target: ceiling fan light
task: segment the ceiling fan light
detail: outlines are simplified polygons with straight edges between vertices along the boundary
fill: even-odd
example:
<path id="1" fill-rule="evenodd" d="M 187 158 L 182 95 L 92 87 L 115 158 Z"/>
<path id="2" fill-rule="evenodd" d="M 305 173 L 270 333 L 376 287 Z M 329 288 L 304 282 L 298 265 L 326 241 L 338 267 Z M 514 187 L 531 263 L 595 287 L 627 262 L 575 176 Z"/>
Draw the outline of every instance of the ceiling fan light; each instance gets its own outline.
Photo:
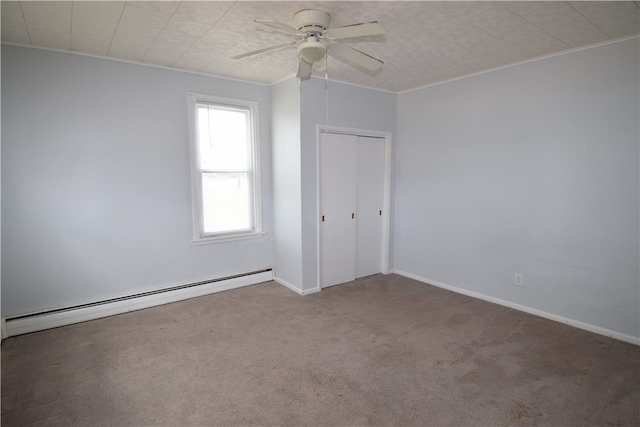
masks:
<path id="1" fill-rule="evenodd" d="M 323 58 L 326 52 L 326 45 L 318 40 L 309 40 L 298 45 L 298 53 L 303 59 L 309 63 L 313 63 L 318 61 Z"/>

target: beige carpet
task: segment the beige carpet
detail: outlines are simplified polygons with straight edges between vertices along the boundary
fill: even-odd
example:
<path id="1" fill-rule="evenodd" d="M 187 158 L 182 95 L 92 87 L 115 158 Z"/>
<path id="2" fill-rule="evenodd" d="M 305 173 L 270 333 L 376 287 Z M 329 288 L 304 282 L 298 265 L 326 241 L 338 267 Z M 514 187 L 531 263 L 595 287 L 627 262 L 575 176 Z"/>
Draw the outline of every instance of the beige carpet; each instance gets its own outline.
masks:
<path id="1" fill-rule="evenodd" d="M 575 426 L 640 425 L 640 347 L 635 346 L 392 275 L 378 275 L 302 297 L 272 282 L 145 310 L 8 339 L 2 343 L 2 425 L 117 426 L 146 425 L 384 425 L 457 426 L 532 425 Z"/>

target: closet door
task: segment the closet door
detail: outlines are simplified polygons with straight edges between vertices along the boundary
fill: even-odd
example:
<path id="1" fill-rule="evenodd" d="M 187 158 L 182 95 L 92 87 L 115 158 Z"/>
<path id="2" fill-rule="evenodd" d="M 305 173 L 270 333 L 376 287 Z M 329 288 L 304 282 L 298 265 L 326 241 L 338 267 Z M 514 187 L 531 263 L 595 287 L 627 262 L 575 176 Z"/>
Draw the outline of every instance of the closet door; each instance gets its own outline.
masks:
<path id="1" fill-rule="evenodd" d="M 385 140 L 382 138 L 358 136 L 357 151 L 357 176 L 356 239 L 356 265 L 355 278 L 381 273 L 382 253 L 382 245 L 383 215 L 388 214 L 382 211 L 383 206 L 384 188 Z"/>
<path id="2" fill-rule="evenodd" d="M 319 157 L 320 240 L 319 273 L 320 286 L 324 287 L 355 280 L 356 223 L 355 219 L 356 205 L 356 180 L 357 137 L 352 135 L 321 133 Z"/>

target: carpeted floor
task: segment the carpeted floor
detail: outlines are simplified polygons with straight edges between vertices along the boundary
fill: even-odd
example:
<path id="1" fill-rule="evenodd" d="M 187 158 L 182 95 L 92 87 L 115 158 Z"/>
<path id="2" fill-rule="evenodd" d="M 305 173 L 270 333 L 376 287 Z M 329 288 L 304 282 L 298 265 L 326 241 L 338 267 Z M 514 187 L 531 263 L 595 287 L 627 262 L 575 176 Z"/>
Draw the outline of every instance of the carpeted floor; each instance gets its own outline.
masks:
<path id="1" fill-rule="evenodd" d="M 7 339 L 2 343 L 2 425 L 117 426 L 146 425 L 329 425 L 458 426 L 535 425 L 568 426 L 640 425 L 640 347 L 453 293 L 395 275 L 378 275 L 302 297 L 272 282 L 103 319 Z"/>

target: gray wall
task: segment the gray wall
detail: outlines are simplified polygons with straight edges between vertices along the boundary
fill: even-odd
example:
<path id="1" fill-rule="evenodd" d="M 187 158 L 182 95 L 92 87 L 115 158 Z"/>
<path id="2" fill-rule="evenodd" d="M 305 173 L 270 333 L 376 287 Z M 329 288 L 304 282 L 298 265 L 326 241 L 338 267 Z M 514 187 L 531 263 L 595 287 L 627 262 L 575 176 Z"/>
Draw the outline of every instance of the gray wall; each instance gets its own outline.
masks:
<path id="1" fill-rule="evenodd" d="M 264 268 L 273 265 L 271 236 L 272 216 L 269 87 L 114 61 L 42 50 L 2 46 L 2 315 L 7 316 L 87 302 Z M 186 94 L 191 91 L 260 102 L 260 115 L 264 224 L 267 234 L 262 238 L 210 245 L 195 246 L 191 244 L 192 228 Z"/>
<path id="2" fill-rule="evenodd" d="M 89 57 L 8 46 L 2 47 L 2 314 L 6 316 L 81 303 L 272 266 L 282 278 L 302 290 L 315 288 L 317 275 L 316 125 L 321 124 L 392 132 L 394 148 L 393 268 L 398 271 L 636 337 L 640 336 L 639 217 L 639 122 L 638 39 L 562 55 L 399 95 L 334 82 L 312 79 L 301 84 L 294 79 L 269 87 Z M 260 101 L 262 172 L 265 238 L 193 247 L 185 94 L 189 91 Z M 513 272 L 524 274 L 524 287 L 513 286 Z M 271 155 L 271 118 L 273 122 L 273 171 Z"/>
<path id="3" fill-rule="evenodd" d="M 395 269 L 435 282 L 492 297 L 634 337 L 640 336 L 639 217 L 639 52 L 638 38 L 562 55 L 398 95 L 398 133 L 396 158 Z M 523 273 L 524 287 L 514 286 L 514 272 Z"/>
<path id="4" fill-rule="evenodd" d="M 300 88 L 297 79 L 290 79 L 273 86 L 271 90 L 272 116 L 273 188 L 274 230 L 274 269 L 277 278 L 302 291 L 302 240 L 301 209 L 300 116 Z"/>
<path id="5" fill-rule="evenodd" d="M 317 191 L 317 125 L 321 124 L 360 129 L 391 132 L 395 136 L 396 128 L 397 94 L 336 82 L 329 82 L 325 91 L 325 80 L 313 78 L 301 83 L 301 108 L 302 210 L 303 284 L 305 290 L 316 287 L 318 271 L 317 258 L 317 226 L 318 222 Z"/>

